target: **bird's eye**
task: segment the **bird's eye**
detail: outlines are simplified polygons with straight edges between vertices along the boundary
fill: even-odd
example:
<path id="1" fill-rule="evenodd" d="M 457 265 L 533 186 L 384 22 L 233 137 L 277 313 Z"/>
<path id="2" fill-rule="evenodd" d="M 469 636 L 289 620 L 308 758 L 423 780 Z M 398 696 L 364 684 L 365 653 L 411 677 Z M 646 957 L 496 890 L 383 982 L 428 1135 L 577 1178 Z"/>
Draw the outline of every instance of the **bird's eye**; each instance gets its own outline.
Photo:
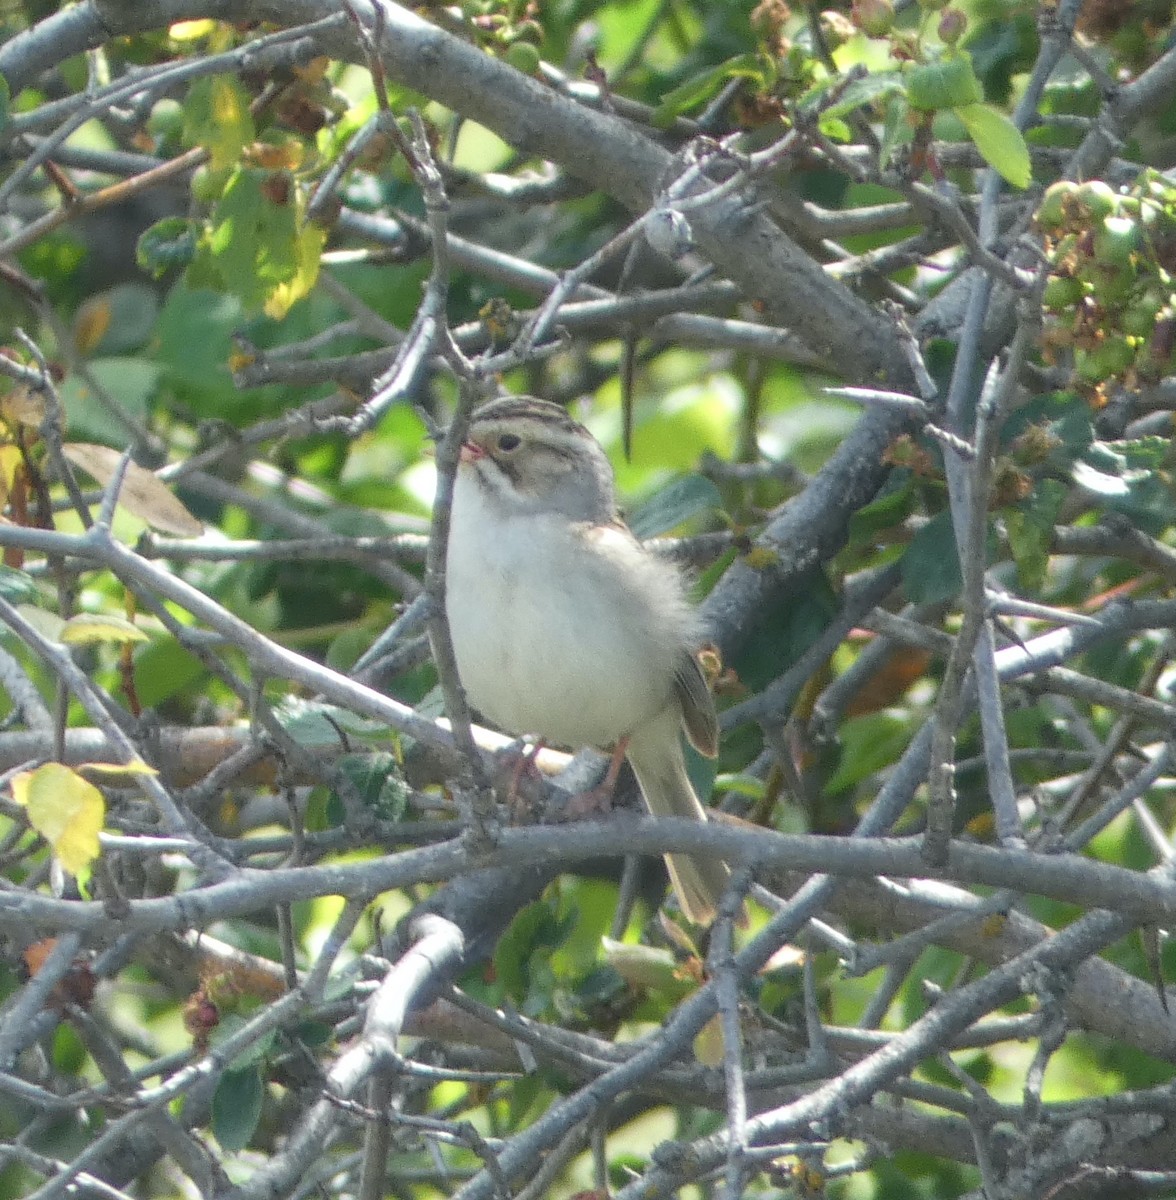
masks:
<path id="1" fill-rule="evenodd" d="M 518 434 L 510 433 L 503 433 L 498 436 L 497 441 L 497 447 L 500 451 L 508 453 L 517 449 L 521 443 L 521 439 Z"/>

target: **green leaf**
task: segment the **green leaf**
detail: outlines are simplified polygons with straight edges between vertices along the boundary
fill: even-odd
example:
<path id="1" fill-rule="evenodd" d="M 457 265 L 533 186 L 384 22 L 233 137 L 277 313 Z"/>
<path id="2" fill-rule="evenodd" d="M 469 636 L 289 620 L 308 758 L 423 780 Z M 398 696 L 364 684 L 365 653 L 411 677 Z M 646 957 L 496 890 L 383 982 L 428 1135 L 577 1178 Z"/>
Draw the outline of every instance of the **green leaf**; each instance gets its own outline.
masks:
<path id="1" fill-rule="evenodd" d="M 197 235 L 194 223 L 184 217 L 166 217 L 148 227 L 140 236 L 136 245 L 136 264 L 153 278 L 158 279 L 169 270 L 175 268 L 186 268 L 192 261 L 196 253 Z"/>
<path id="2" fill-rule="evenodd" d="M 40 598 L 35 581 L 26 572 L 0 564 L 0 597 L 14 605 L 36 603 Z"/>
<path id="3" fill-rule="evenodd" d="M 174 696 L 178 695 L 206 676 L 208 668 L 194 655 L 171 638 L 160 638 L 153 641 L 136 654 L 135 663 L 136 690 L 144 709 L 152 709 Z"/>
<path id="4" fill-rule="evenodd" d="M 212 1130 L 223 1150 L 230 1153 L 242 1150 L 249 1144 L 260 1119 L 264 1097 L 264 1087 L 260 1072 L 255 1065 L 245 1069 L 225 1071 L 218 1083 L 212 1100 Z"/>
<path id="5" fill-rule="evenodd" d="M 265 1032 L 234 1057 L 227 1069 L 232 1072 L 241 1072 L 269 1060 L 277 1041 L 277 1031 L 272 1029 Z M 239 1013 L 232 1012 L 225 1015 L 217 1027 L 213 1031 L 209 1040 L 210 1047 L 215 1049 L 240 1032 L 247 1023 L 246 1017 Z"/>
<path id="6" fill-rule="evenodd" d="M 338 768 L 358 790 L 363 801 L 381 819 L 396 821 L 403 816 L 408 801 L 408 790 L 396 757 L 386 752 L 343 755 L 338 762 Z"/>
<path id="7" fill-rule="evenodd" d="M 922 111 L 933 111 L 975 104 L 983 100 L 982 86 L 973 69 L 970 57 L 966 53 L 956 52 L 937 61 L 917 65 L 906 74 L 907 96 L 911 106 Z"/>
<path id="8" fill-rule="evenodd" d="M 882 711 L 842 722 L 838 731 L 841 753 L 839 765 L 825 786 L 826 793 L 831 796 L 845 791 L 897 760 L 910 741 L 910 727 L 904 719 L 887 711 Z"/>
<path id="9" fill-rule="evenodd" d="M 883 167 L 890 166 L 898 149 L 911 143 L 914 137 L 914 128 L 908 118 L 910 107 L 904 95 L 892 96 L 886 109 L 880 148 L 880 160 Z"/>
<path id="10" fill-rule="evenodd" d="M 750 79 L 763 87 L 765 81 L 763 68 L 755 54 L 741 54 L 715 66 L 699 72 L 665 94 L 653 115 L 653 124 L 663 128 L 671 124 L 676 117 L 714 97 L 729 79 L 739 77 Z"/>
<path id="11" fill-rule="evenodd" d="M 892 529 L 902 524 L 915 508 L 916 494 L 910 471 L 896 470 L 880 495 L 853 515 L 849 527 L 849 540 L 851 545 L 860 546 L 871 541 L 878 532 Z"/>
<path id="12" fill-rule="evenodd" d="M 289 295 L 275 305 L 279 312 L 302 295 L 316 276 L 323 235 L 316 229 L 300 229 L 296 203 L 276 203 L 267 196 L 263 187 L 265 172 L 243 168 L 233 172 L 216 207 L 189 271 L 189 281 L 204 283 L 239 297 L 246 308 L 255 310 L 272 301 L 281 285 L 291 285 Z"/>
<path id="13" fill-rule="evenodd" d="M 335 1035 L 336 1028 L 334 1024 L 323 1021 L 310 1019 L 301 1023 L 295 1030 L 295 1036 L 307 1046 L 316 1047 L 327 1045 Z"/>
<path id="14" fill-rule="evenodd" d="M 853 82 L 842 93 L 836 102 L 830 105 L 821 112 L 821 119 L 842 117 L 858 108 L 872 104 L 887 96 L 900 95 L 905 91 L 902 77 L 896 72 L 875 72 Z M 830 76 L 805 94 L 798 105 L 801 111 L 818 107 L 822 97 L 841 80 L 836 76 Z"/>
<path id="15" fill-rule="evenodd" d="M 605 936 L 601 943 L 602 956 L 606 964 L 618 973 L 627 984 L 639 990 L 661 992 L 680 1000 L 696 986 L 680 974 L 677 960 L 672 950 L 666 947 L 654 947 L 617 941 Z"/>
<path id="16" fill-rule="evenodd" d="M 1054 523 L 1068 490 L 1060 481 L 1047 478 L 1039 481 L 1030 497 L 1005 512 L 1005 524 L 1010 548 L 1016 566 L 1018 582 L 1022 590 L 1028 594 L 1039 594 L 1044 586 L 1047 575 Z"/>
<path id="17" fill-rule="evenodd" d="M 748 630 L 745 643 L 727 664 L 751 693 L 761 689 L 799 659 L 822 634 L 838 610 L 839 599 L 822 570 L 815 569 L 806 573 L 786 603 L 766 607 Z"/>
<path id="18" fill-rule="evenodd" d="M 363 717 L 336 706 L 297 697 L 287 697 L 275 710 L 275 715 L 284 731 L 300 746 L 311 748 L 327 745 L 338 746 L 344 743 L 349 736 L 369 738 L 388 738 L 388 729 L 385 723 Z"/>
<path id="19" fill-rule="evenodd" d="M 308 295 L 317 280 L 322 252 L 326 242 L 327 231 L 313 222 L 304 222 L 295 234 L 293 243 L 294 269 L 289 278 L 275 286 L 266 298 L 264 309 L 267 316 L 275 320 L 281 320 L 296 302 Z"/>
<path id="20" fill-rule="evenodd" d="M 991 105 L 979 103 L 956 106 L 953 111 L 964 125 L 983 158 L 1010 184 L 1019 188 L 1025 188 L 1031 180 L 1031 164 L 1028 148 L 1021 133 L 1007 116 Z"/>
<path id="21" fill-rule="evenodd" d="M 849 124 L 839 117 L 827 116 L 822 116 L 819 124 L 821 132 L 834 141 L 844 144 L 850 142 L 853 136 L 852 130 Z"/>
<path id="22" fill-rule="evenodd" d="M 10 103 L 11 97 L 10 88 L 8 83 L 6 77 L 0 74 L 0 133 L 3 133 L 10 119 Z"/>
<path id="23" fill-rule="evenodd" d="M 915 534 L 902 559 L 901 566 L 904 586 L 908 599 L 915 604 L 934 603 L 952 599 L 963 585 L 954 533 L 949 512 L 945 510 L 934 517 Z"/>
<path id="24" fill-rule="evenodd" d="M 162 372 L 160 366 L 136 354 L 92 359 L 85 374 L 71 373 L 61 385 L 61 397 L 68 419 L 70 436 L 76 440 L 118 445 L 120 452 L 127 442 L 122 426 L 111 417 L 108 397 L 116 398 L 120 409 L 135 420 L 147 421 L 151 404 L 156 395 Z"/>
<path id="25" fill-rule="evenodd" d="M 212 169 L 217 170 L 236 163 L 245 147 L 255 139 L 255 132 L 247 95 L 236 80 L 227 75 L 215 75 L 197 80 L 190 89 L 184 105 L 184 143 L 190 146 L 201 146 L 209 152 Z"/>
<path id="26" fill-rule="evenodd" d="M 1122 455 L 1128 467 L 1136 469 L 1160 470 L 1168 460 L 1171 450 L 1171 442 L 1169 438 L 1158 436 L 1149 436 L 1136 439 L 1117 441 L 1106 444 Z"/>
<path id="27" fill-rule="evenodd" d="M 90 299 L 104 305 L 109 316 L 109 324 L 101 333 L 93 352 L 108 356 L 127 354 L 146 346 L 153 336 L 160 309 L 158 289 L 140 280 L 116 285 Z"/>
<path id="28" fill-rule="evenodd" d="M 664 534 L 696 516 L 722 508 L 722 497 L 716 485 L 706 477 L 694 474 L 673 481 L 636 508 L 626 519 L 635 536 L 642 540 Z"/>
<path id="29" fill-rule="evenodd" d="M 499 942 L 494 957 L 496 981 L 526 1014 L 533 1015 L 545 1011 L 551 1002 L 554 985 L 550 964 L 552 952 L 566 940 L 574 914 L 570 914 L 571 920 L 560 921 L 549 903 L 541 899 L 520 910 Z"/>

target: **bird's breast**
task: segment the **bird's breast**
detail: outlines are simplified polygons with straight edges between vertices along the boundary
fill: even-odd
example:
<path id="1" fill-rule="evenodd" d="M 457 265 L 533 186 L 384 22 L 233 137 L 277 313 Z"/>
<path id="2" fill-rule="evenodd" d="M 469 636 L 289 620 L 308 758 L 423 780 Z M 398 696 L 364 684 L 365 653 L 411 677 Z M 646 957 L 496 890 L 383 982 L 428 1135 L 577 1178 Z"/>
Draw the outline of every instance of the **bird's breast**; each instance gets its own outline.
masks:
<path id="1" fill-rule="evenodd" d="M 447 612 L 459 673 L 472 705 L 509 733 L 538 735 L 553 743 L 570 746 L 613 744 L 666 706 L 672 691 L 672 666 L 650 641 L 650 628 L 658 619 L 644 599 L 626 588 L 624 567 L 592 545 L 565 522 L 540 516 L 490 522 L 460 508 L 460 493 L 455 499 L 447 566 Z"/>

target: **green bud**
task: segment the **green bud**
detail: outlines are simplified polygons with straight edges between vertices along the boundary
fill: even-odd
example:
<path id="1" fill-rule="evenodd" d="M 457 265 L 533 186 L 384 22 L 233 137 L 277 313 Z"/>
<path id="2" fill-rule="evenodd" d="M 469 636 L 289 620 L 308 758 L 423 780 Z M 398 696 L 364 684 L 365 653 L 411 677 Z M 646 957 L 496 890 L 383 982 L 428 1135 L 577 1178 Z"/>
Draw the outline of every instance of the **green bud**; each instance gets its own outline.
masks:
<path id="1" fill-rule="evenodd" d="M 527 75 L 533 76 L 537 74 L 541 61 L 538 49 L 527 41 L 517 41 L 510 45 L 506 51 L 505 56 L 506 62 L 517 70 Z"/>
<path id="2" fill-rule="evenodd" d="M 882 37 L 889 33 L 894 23 L 894 8 L 891 0 L 854 0 L 851 12 L 851 21 L 869 37 Z"/>
<path id="3" fill-rule="evenodd" d="M 1138 223 L 1130 217 L 1107 216 L 1095 230 L 1093 252 L 1094 261 L 1101 266 L 1122 269 L 1131 268 L 1142 243 L 1141 229 Z"/>
<path id="4" fill-rule="evenodd" d="M 1119 202 L 1119 197 L 1112 187 L 1101 180 L 1092 180 L 1078 186 L 1075 196 L 1075 204 L 1079 213 L 1091 220 L 1096 221 L 1115 213 Z"/>
<path id="5" fill-rule="evenodd" d="M 1050 277 L 1046 283 L 1043 294 L 1043 307 L 1049 311 L 1057 313 L 1072 309 L 1080 302 L 1084 294 L 1082 282 L 1072 277 L 1054 275 Z"/>
<path id="6" fill-rule="evenodd" d="M 1073 206 L 1078 185 L 1071 181 L 1061 180 L 1053 184 L 1046 190 L 1038 209 L 1036 218 L 1038 226 L 1046 232 L 1056 232 L 1066 229 L 1071 219 Z"/>

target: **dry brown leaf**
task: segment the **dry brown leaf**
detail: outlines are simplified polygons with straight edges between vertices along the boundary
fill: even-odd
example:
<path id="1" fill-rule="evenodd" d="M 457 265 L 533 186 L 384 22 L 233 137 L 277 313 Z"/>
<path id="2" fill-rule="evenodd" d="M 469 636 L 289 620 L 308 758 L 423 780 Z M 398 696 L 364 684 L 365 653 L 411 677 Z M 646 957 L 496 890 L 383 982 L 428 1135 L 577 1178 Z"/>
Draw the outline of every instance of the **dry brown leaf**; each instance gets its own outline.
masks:
<path id="1" fill-rule="evenodd" d="M 119 496 L 120 505 L 158 530 L 180 537 L 197 537 L 203 532 L 203 526 L 153 473 L 132 462 L 128 467 Z M 105 487 L 116 474 L 122 455 L 111 447 L 86 443 L 67 443 L 62 448 L 65 458 Z"/>

